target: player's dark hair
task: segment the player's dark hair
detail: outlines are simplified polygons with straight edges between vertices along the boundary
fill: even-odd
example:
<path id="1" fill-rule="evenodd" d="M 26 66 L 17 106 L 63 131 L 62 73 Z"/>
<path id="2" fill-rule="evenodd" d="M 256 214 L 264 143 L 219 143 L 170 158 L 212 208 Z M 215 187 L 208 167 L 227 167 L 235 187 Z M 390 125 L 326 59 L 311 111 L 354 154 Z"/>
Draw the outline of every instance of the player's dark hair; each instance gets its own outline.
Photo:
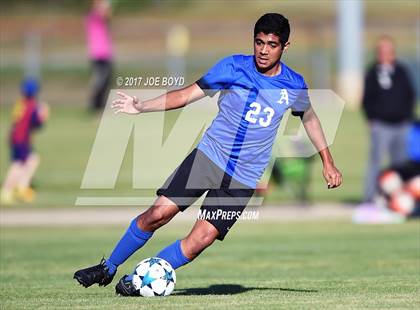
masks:
<path id="1" fill-rule="evenodd" d="M 290 27 L 288 19 L 282 15 L 277 13 L 267 13 L 260 17 L 256 23 L 254 29 L 254 39 L 258 33 L 262 32 L 265 34 L 274 34 L 278 36 L 280 40 L 281 45 L 284 47 L 289 38 L 290 32 Z"/>

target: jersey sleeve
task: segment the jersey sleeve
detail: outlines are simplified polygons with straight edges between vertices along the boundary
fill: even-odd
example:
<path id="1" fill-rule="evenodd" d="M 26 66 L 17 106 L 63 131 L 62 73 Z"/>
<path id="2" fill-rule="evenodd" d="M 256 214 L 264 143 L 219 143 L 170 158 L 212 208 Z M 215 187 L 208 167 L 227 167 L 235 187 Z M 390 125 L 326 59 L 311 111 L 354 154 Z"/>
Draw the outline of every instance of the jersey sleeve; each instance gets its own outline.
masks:
<path id="1" fill-rule="evenodd" d="M 298 94 L 297 93 L 296 99 L 291 108 L 292 112 L 292 115 L 297 116 L 303 116 L 304 112 L 305 112 L 309 109 L 311 105 L 308 90 L 308 88 L 305 82 L 302 77 L 302 83 L 301 88 L 297 90 Z"/>
<path id="2" fill-rule="evenodd" d="M 206 95 L 213 97 L 219 90 L 224 89 L 228 89 L 232 83 L 234 79 L 235 65 L 233 56 L 224 58 L 215 65 L 203 76 L 195 83 L 204 91 Z"/>

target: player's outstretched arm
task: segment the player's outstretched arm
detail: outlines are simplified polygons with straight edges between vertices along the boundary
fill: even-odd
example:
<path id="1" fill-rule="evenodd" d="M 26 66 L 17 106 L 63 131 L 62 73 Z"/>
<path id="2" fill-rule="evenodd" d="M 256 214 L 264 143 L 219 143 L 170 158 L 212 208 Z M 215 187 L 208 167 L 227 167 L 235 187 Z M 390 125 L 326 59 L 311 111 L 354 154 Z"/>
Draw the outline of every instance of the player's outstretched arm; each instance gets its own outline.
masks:
<path id="1" fill-rule="evenodd" d="M 304 114 L 302 118 L 303 123 L 306 131 L 311 141 L 318 151 L 322 160 L 323 164 L 323 175 L 327 183 L 328 188 L 334 188 L 340 186 L 342 182 L 342 177 L 341 173 L 335 166 L 332 156 L 330 152 L 319 120 L 315 112 L 312 108 L 309 108 Z"/>
<path id="2" fill-rule="evenodd" d="M 133 114 L 137 114 L 141 113 L 177 109 L 202 98 L 206 95 L 196 83 L 194 83 L 184 88 L 172 91 L 152 99 L 144 101 L 142 101 L 138 98 L 134 96 L 130 96 L 122 92 L 118 92 L 119 97 L 113 101 L 111 106 L 114 110 L 116 114 L 120 113 Z"/>

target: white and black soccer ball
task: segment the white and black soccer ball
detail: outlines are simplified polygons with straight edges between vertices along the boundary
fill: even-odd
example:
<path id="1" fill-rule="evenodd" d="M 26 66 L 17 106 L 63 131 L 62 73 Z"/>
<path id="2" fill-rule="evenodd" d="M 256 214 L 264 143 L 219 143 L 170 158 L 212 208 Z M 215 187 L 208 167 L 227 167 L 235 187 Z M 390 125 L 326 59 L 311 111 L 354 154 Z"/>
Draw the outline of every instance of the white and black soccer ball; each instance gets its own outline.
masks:
<path id="1" fill-rule="evenodd" d="M 133 274 L 132 283 L 141 296 L 145 297 L 162 296 L 167 296 L 171 294 L 174 289 L 176 282 L 176 275 L 174 270 L 170 264 L 162 258 L 152 257 L 144 260 L 137 264 Z"/>

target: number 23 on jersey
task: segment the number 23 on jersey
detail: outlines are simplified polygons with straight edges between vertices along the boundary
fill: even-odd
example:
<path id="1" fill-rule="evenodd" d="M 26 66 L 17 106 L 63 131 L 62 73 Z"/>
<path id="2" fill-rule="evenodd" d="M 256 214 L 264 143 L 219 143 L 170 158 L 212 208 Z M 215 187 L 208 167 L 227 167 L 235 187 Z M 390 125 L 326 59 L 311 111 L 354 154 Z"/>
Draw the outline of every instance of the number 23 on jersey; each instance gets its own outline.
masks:
<path id="1" fill-rule="evenodd" d="M 250 109 L 246 114 L 244 119 L 251 123 L 255 124 L 258 122 L 260 126 L 264 127 L 268 127 L 269 126 L 274 115 L 274 111 L 275 110 L 270 107 L 265 107 L 261 112 L 261 106 L 258 102 L 254 102 L 250 104 Z"/>

